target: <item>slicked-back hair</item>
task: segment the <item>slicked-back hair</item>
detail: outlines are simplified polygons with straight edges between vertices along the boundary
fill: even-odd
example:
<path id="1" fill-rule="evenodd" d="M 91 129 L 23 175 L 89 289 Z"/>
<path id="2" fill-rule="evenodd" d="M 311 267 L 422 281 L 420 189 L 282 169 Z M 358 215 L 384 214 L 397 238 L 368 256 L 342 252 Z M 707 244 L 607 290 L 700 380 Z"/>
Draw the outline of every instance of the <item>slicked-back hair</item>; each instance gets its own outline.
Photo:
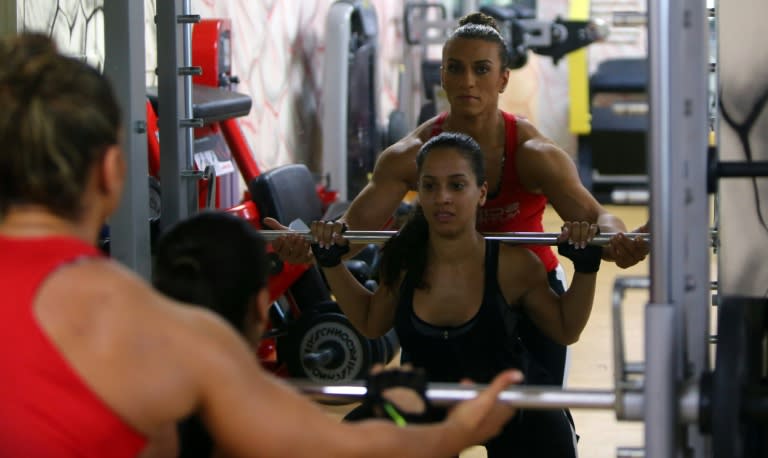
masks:
<path id="1" fill-rule="evenodd" d="M 0 159 L 0 214 L 4 214 L 11 205 L 27 204 L 42 205 L 55 214 L 68 219 L 75 219 L 80 215 L 82 197 L 90 170 L 100 160 L 107 147 L 117 144 L 121 118 L 120 109 L 112 88 L 106 78 L 88 64 L 59 53 L 53 41 L 45 35 L 34 33 L 25 33 L 0 39 Z"/>
<path id="2" fill-rule="evenodd" d="M 429 286 L 424 280 L 427 263 L 427 244 L 429 236 L 429 225 L 425 217 L 421 206 L 417 204 L 400 231 L 386 242 L 382 248 L 380 273 L 381 283 L 390 288 L 395 287 L 403 272 L 419 288 L 428 288 Z M 475 177 L 475 182 L 479 187 L 486 181 L 484 157 L 479 144 L 471 137 L 465 134 L 456 132 L 444 132 L 431 138 L 420 148 L 416 158 L 418 176 L 421 177 L 422 169 L 425 160 L 434 150 L 449 148 L 453 150 L 468 162 Z"/>

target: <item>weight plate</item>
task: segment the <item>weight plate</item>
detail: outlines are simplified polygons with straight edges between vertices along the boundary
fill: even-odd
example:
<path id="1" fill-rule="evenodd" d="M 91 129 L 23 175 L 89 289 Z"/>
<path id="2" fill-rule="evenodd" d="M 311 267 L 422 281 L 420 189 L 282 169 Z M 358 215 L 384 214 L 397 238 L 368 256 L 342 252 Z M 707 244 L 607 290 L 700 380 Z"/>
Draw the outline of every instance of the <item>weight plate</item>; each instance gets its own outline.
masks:
<path id="1" fill-rule="evenodd" d="M 762 298 L 755 298 L 724 296 L 718 310 L 716 364 L 712 379 L 711 409 L 712 441 L 713 457 L 718 458 L 738 458 L 750 456 L 764 456 L 754 448 L 763 448 L 758 444 L 765 443 L 754 423 L 745 414 L 746 394 L 749 390 L 761 383 L 763 359 L 763 341 L 765 333 L 765 316 L 766 300 Z"/>
<path id="2" fill-rule="evenodd" d="M 302 314 L 296 322 L 290 325 L 287 334 L 279 339 L 277 345 L 278 357 L 281 362 L 285 362 L 292 377 L 306 378 L 318 383 L 341 383 L 364 378 L 371 365 L 371 350 L 369 341 L 357 332 L 345 316 L 339 313 L 317 313 L 310 311 Z M 304 358 L 307 354 L 319 352 L 325 350 L 333 351 L 333 359 L 322 367 L 305 364 Z"/>

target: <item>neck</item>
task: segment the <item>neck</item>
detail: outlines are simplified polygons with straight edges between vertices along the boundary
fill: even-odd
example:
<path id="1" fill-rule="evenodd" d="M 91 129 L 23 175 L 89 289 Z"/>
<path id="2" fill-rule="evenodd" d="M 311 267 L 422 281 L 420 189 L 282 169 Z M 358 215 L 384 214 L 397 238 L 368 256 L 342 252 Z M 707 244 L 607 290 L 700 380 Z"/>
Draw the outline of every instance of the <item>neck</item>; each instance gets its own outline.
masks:
<path id="1" fill-rule="evenodd" d="M 485 238 L 473 228 L 455 237 L 449 238 L 431 232 L 429 238 L 429 254 L 430 258 L 441 262 L 454 263 L 462 263 L 468 261 L 474 262 L 477 255 L 484 253 Z"/>
<path id="2" fill-rule="evenodd" d="M 0 225 L 0 233 L 12 237 L 24 237 L 31 238 L 53 236 L 67 236 L 76 238 L 93 245 L 97 240 L 101 225 L 94 222 L 94 218 L 84 217 L 77 221 L 68 220 L 52 213 L 43 207 L 34 205 L 25 205 L 10 208 L 6 213 Z"/>
<path id="3" fill-rule="evenodd" d="M 468 135 L 475 139 L 478 143 L 483 144 L 494 140 L 496 136 L 498 126 L 502 119 L 500 111 L 497 109 L 474 115 L 463 115 L 452 112 L 451 111 L 445 121 L 443 129 L 446 131 L 454 131 L 463 133 Z M 491 130 L 489 126 L 495 126 Z"/>

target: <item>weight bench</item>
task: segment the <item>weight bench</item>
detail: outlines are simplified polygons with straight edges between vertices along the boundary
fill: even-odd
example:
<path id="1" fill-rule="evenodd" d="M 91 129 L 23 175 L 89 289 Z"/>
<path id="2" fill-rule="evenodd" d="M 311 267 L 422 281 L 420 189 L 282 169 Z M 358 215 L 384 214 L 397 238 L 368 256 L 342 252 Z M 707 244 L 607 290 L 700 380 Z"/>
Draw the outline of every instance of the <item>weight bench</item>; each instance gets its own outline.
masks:
<path id="1" fill-rule="evenodd" d="M 331 294 L 319 269 L 313 264 L 288 290 L 301 314 L 287 323 L 285 332 L 277 341 L 278 359 L 287 365 L 289 374 L 293 377 L 304 377 L 323 383 L 364 378 L 372 364 L 390 362 L 399 347 L 399 342 L 393 331 L 378 339 L 367 339 L 354 329 L 335 302 L 331 301 Z M 308 224 L 312 221 L 324 218 L 322 204 L 316 190 L 315 180 L 307 167 L 302 164 L 292 164 L 275 168 L 261 174 L 249 183 L 249 191 L 258 208 L 261 217 L 273 217 L 285 225 L 298 218 Z"/>

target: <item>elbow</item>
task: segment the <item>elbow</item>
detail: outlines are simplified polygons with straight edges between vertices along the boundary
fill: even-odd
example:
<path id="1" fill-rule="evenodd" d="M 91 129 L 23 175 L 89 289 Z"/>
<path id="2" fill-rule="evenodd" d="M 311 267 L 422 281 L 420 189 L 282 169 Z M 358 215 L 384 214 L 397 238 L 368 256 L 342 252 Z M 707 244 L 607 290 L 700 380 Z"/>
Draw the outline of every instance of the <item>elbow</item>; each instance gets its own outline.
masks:
<path id="1" fill-rule="evenodd" d="M 571 332 L 565 331 L 559 340 L 562 345 L 568 346 L 574 344 L 578 342 L 580 338 L 581 332 Z"/>

